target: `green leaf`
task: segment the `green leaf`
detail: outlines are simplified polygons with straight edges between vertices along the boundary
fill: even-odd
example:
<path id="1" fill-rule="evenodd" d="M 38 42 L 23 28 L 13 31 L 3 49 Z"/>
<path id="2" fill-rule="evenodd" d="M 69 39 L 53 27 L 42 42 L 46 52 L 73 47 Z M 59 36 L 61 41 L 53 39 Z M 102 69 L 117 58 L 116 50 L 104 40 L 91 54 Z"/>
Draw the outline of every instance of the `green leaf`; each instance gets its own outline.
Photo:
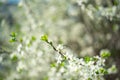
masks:
<path id="1" fill-rule="evenodd" d="M 13 32 L 10 34 L 11 38 L 9 41 L 10 42 L 16 42 L 17 41 L 16 36 L 18 35 L 14 32 Z"/>
<path id="2" fill-rule="evenodd" d="M 84 61 L 87 63 L 92 60 L 92 58 L 87 56 L 85 58 L 84 56 Z"/>
<path id="3" fill-rule="evenodd" d="M 56 67 L 56 65 L 57 64 L 53 63 L 49 66 L 54 67 Z"/>
<path id="4" fill-rule="evenodd" d="M 100 56 L 103 58 L 107 58 L 110 57 L 111 53 L 110 54 L 109 50 L 103 50 L 100 52 Z"/>
<path id="5" fill-rule="evenodd" d="M 31 38 L 32 41 L 35 41 L 36 39 L 35 35 L 34 37 L 33 35 Z"/>
<path id="6" fill-rule="evenodd" d="M 12 32 L 10 36 L 12 37 L 16 37 L 18 35 L 14 32 Z"/>
<path id="7" fill-rule="evenodd" d="M 41 40 L 42 40 L 47 42 L 48 40 L 48 36 L 47 35 L 43 35 L 42 37 L 41 35 Z"/>
<path id="8" fill-rule="evenodd" d="M 114 0 L 113 4 L 117 6 L 118 4 L 119 6 L 119 0 Z"/>
<path id="9" fill-rule="evenodd" d="M 16 42 L 17 41 L 16 37 L 10 37 L 12 38 L 8 41 L 11 42 Z"/>
<path id="10" fill-rule="evenodd" d="M 17 61 L 18 59 L 17 55 L 13 55 L 11 59 L 13 61 Z"/>
<path id="11" fill-rule="evenodd" d="M 65 66 L 65 62 L 61 62 L 60 65 L 60 67 L 64 67 Z"/>
<path id="12" fill-rule="evenodd" d="M 100 70 L 100 73 L 107 74 L 108 73 L 107 70 L 103 69 L 105 68 L 100 68 L 99 72 Z"/>
<path id="13" fill-rule="evenodd" d="M 98 69 L 95 73 L 98 74 L 99 74 L 99 73 Z"/>
<path id="14" fill-rule="evenodd" d="M 43 80 L 49 80 L 48 76 L 45 76 Z"/>
<path id="15" fill-rule="evenodd" d="M 19 42 L 20 41 L 21 44 L 23 42 L 23 38 L 20 38 Z"/>
<path id="16" fill-rule="evenodd" d="M 101 68 L 94 73 L 99 74 L 108 74 L 108 71 L 106 69 L 102 68 Z"/>
<path id="17" fill-rule="evenodd" d="M 96 62 L 97 60 L 98 62 L 98 58 L 94 57 L 91 59 Z"/>
<path id="18" fill-rule="evenodd" d="M 90 78 L 88 78 L 88 80 L 93 80 Z"/>

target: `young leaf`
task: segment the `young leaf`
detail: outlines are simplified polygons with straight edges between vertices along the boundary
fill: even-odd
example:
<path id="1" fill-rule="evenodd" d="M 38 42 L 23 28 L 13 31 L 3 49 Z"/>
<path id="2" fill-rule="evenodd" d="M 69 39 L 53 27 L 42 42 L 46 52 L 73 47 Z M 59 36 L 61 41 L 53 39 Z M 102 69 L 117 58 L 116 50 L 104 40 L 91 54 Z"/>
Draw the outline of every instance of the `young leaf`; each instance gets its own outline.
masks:
<path id="1" fill-rule="evenodd" d="M 14 32 L 12 32 L 10 36 L 12 37 L 16 37 L 18 35 Z"/>
<path id="2" fill-rule="evenodd" d="M 35 41 L 36 39 L 35 35 L 34 37 L 33 35 L 31 38 L 32 41 Z"/>
<path id="3" fill-rule="evenodd" d="M 10 36 L 11 36 L 11 40 L 10 38 L 9 42 L 16 42 L 17 41 L 16 36 L 18 35 L 14 32 L 12 32 Z"/>
<path id="4" fill-rule="evenodd" d="M 47 35 L 43 35 L 42 37 L 41 35 L 41 40 L 45 41 L 46 43 L 48 40 L 48 36 Z"/>
<path id="5" fill-rule="evenodd" d="M 84 61 L 87 63 L 92 60 L 92 58 L 87 56 L 85 58 L 84 56 Z"/>
<path id="6" fill-rule="evenodd" d="M 100 52 L 100 56 L 103 58 L 107 58 L 110 57 L 111 53 L 107 50 L 103 50 Z"/>

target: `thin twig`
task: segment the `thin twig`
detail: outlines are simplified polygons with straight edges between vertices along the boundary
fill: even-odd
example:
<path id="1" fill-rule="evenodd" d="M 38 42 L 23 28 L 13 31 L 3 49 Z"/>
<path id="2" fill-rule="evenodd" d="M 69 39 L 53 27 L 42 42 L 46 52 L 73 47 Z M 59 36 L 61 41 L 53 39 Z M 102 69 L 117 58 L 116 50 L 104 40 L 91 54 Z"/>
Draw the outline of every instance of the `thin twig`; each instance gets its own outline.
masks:
<path id="1" fill-rule="evenodd" d="M 55 46 L 54 46 L 52 42 L 46 41 L 54 50 L 55 51 L 59 53 L 62 57 L 66 58 L 66 55 L 65 57 L 64 53 L 60 52 L 62 51 L 57 50 Z M 70 60 L 70 58 L 68 58 L 66 59 Z"/>

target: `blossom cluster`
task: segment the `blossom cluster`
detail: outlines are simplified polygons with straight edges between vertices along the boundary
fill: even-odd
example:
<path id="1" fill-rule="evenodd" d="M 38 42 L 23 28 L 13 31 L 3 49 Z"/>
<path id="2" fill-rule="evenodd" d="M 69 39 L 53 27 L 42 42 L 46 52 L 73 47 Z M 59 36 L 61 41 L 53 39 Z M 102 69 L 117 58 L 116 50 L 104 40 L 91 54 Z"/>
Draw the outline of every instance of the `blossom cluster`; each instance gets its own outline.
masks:
<path id="1" fill-rule="evenodd" d="M 16 51 L 12 53 L 10 57 L 12 61 L 17 63 L 15 69 L 11 74 L 12 75 L 7 76 L 6 80 L 21 79 L 27 79 L 31 80 L 33 79 L 50 80 L 104 80 L 103 76 L 106 74 L 110 73 L 110 72 L 115 70 L 115 66 L 112 67 L 114 68 L 105 69 L 105 59 L 110 56 L 110 54 L 108 50 L 101 51 L 101 55 L 99 56 L 90 57 L 78 58 L 68 49 L 64 50 L 64 48 L 62 45 L 58 45 L 58 47 L 53 46 L 53 42 L 49 41 L 47 35 L 45 35 L 41 37 L 41 42 L 38 38 L 38 40 L 34 37 L 32 36 L 29 41 L 25 41 L 26 39 L 24 40 L 20 43 L 19 44 Z M 42 41 L 43 41 L 47 42 L 50 46 L 44 44 Z M 38 47 L 43 47 L 38 49 L 37 49 Z M 28 75 L 25 75 L 26 74 Z"/>
<path id="2" fill-rule="evenodd" d="M 119 9 L 120 4 L 115 5 L 111 7 L 104 7 L 104 0 L 79 0 L 78 2 L 74 0 L 56 0 L 58 1 L 52 0 L 22 0 L 19 4 L 19 8 L 17 8 L 13 14 L 13 16 L 15 19 L 17 28 L 20 33 L 20 40 L 15 33 L 12 33 L 11 37 L 10 42 L 15 43 L 15 47 L 11 53 L 9 57 L 10 61 L 6 62 L 4 60 L 4 56 L 3 54 L 0 58 L 0 64 L 5 65 L 9 65 L 10 69 L 9 73 L 5 74 L 5 80 L 60 80 L 104 80 L 104 75 L 111 73 L 116 73 L 117 71 L 115 65 L 108 69 L 105 67 L 105 63 L 106 59 L 110 55 L 108 50 L 102 50 L 100 56 L 86 57 L 81 57 L 79 56 L 93 55 L 95 54 L 94 49 L 102 49 L 100 48 L 109 45 L 107 44 L 112 45 L 112 40 L 114 36 L 112 35 L 117 35 L 119 28 L 118 23 L 114 24 L 111 25 L 108 20 L 114 20 L 119 19 L 119 12 L 117 12 Z M 5 31 L 2 31 L 3 27 L 7 25 L 4 19 L 1 24 L 2 27 L 0 27 L 1 32 L 0 33 L 4 32 L 6 36 L 7 35 L 9 31 L 8 27 Z M 66 47 L 68 48 L 66 50 L 63 45 L 59 45 L 56 47 L 57 44 L 64 44 L 68 46 L 72 45 L 72 48 L 75 49 L 73 52 L 70 47 Z M 50 37 L 54 42 L 54 43 L 48 39 L 47 35 L 42 36 L 40 40 L 39 38 L 40 36 L 45 33 L 49 35 Z M 105 4 L 110 5 L 111 5 L 111 3 L 109 4 L 106 0 Z M 116 42 L 117 48 L 120 45 Z M 119 39 L 114 39 L 118 41 L 119 44 L 119 40 Z M 46 43 L 42 42 L 45 41 Z M 113 18 L 116 17 L 116 19 Z M 109 27 L 112 26 L 112 28 Z"/>

